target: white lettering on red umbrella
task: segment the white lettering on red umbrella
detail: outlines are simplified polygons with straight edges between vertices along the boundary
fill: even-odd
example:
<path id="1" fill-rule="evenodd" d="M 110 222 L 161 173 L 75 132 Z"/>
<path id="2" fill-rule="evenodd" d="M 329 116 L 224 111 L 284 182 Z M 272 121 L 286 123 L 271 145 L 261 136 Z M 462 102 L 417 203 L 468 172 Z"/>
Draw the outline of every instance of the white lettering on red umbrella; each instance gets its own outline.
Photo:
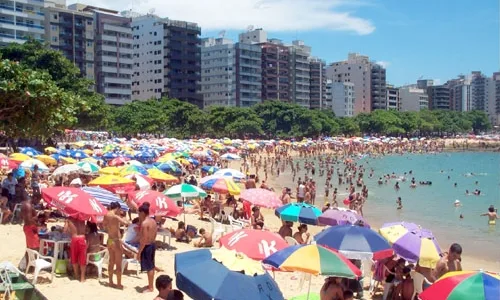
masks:
<path id="1" fill-rule="evenodd" d="M 76 194 L 74 194 L 70 191 L 60 191 L 57 196 L 59 201 L 63 202 L 66 204 L 70 204 L 74 199 L 78 197 L 78 195 Z"/>
<path id="2" fill-rule="evenodd" d="M 267 257 L 276 252 L 277 252 L 276 245 L 276 241 L 272 240 L 269 244 L 269 242 L 265 240 L 260 240 L 262 241 L 258 244 L 259 250 L 260 253 Z"/>
<path id="3" fill-rule="evenodd" d="M 143 191 L 136 193 L 136 196 L 135 197 L 137 201 L 139 201 L 144 197 L 147 195 L 148 195 L 148 191 Z"/>
<path id="4" fill-rule="evenodd" d="M 229 240 L 228 245 L 230 247 L 232 247 L 242 239 L 249 235 L 246 232 L 242 231 L 232 235 Z"/>
<path id="5" fill-rule="evenodd" d="M 90 206 L 91 204 L 92 209 L 98 213 L 102 213 L 102 211 L 101 206 L 97 203 L 96 199 L 92 198 L 90 198 L 89 200 Z"/>
<path id="6" fill-rule="evenodd" d="M 160 196 L 156 198 L 156 205 L 158 209 L 168 209 L 168 205 L 165 197 L 162 197 Z"/>

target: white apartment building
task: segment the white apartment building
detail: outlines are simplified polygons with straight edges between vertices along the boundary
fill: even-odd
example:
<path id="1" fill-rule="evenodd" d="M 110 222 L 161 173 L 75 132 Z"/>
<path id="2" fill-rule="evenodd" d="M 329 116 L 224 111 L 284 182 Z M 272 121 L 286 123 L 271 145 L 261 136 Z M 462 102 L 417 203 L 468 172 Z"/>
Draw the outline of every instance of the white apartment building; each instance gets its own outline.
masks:
<path id="1" fill-rule="evenodd" d="M 236 54 L 235 45 L 231 40 L 222 38 L 207 38 L 202 40 L 201 57 L 202 61 L 201 68 L 201 93 L 203 94 L 204 106 L 236 106 Z"/>
<path id="2" fill-rule="evenodd" d="M 356 98 L 355 95 L 355 88 L 353 83 L 349 82 L 333 82 L 327 81 L 327 97 L 329 97 L 327 103 L 330 102 L 333 110 L 336 116 L 341 117 L 350 117 L 354 116 L 354 110 Z"/>
<path id="3" fill-rule="evenodd" d="M 386 93 L 387 95 L 387 105 L 386 103 L 387 110 L 395 110 L 399 111 L 400 109 L 400 100 L 399 89 L 391 85 L 387 85 Z"/>
<path id="4" fill-rule="evenodd" d="M 354 86 L 356 100 L 355 98 L 355 104 L 354 113 L 356 114 L 364 112 L 371 112 L 371 80 L 372 78 L 371 73 L 372 65 L 368 56 L 360 55 L 356 53 L 349 53 L 347 60 L 333 63 L 326 69 L 327 74 L 327 78 L 335 82 L 339 82 L 352 83 Z"/>
<path id="5" fill-rule="evenodd" d="M 419 111 L 428 108 L 429 104 L 428 97 L 424 89 L 420 89 L 414 86 L 407 86 L 399 88 L 400 110 L 405 112 L 410 111 Z"/>
<path id="6" fill-rule="evenodd" d="M 243 33 L 239 33 L 239 43 L 256 44 L 264 43 L 268 41 L 267 32 L 265 31 L 261 28 L 254 29 L 250 26 L 248 31 Z"/>
<path id="7" fill-rule="evenodd" d="M 45 4 L 44 0 L 0 0 L 0 46 L 5 46 L 11 43 L 24 43 L 29 37 L 43 42 L 45 14 L 43 10 Z"/>
<path id="8" fill-rule="evenodd" d="M 500 126 L 500 72 L 494 72 L 492 77 L 488 79 L 488 114 L 489 118 L 493 125 Z"/>
<path id="9" fill-rule="evenodd" d="M 289 58 L 290 78 L 289 82 L 290 91 L 290 95 L 293 102 L 304 107 L 310 108 L 310 71 L 309 58 L 311 54 L 311 47 L 305 45 L 303 41 L 295 40 L 289 48 Z"/>
<path id="10" fill-rule="evenodd" d="M 471 78 L 463 75 L 460 75 L 458 79 L 454 79 L 447 82 L 450 92 L 450 100 L 453 110 L 463 112 L 472 110 L 472 105 L 471 82 Z"/>
<path id="11" fill-rule="evenodd" d="M 149 14 L 147 15 L 139 16 L 132 18 L 133 50 L 134 71 L 132 77 L 132 100 L 140 100 L 157 99 L 161 98 L 164 86 L 164 51 L 163 46 L 164 26 L 160 19 L 154 15 Z"/>

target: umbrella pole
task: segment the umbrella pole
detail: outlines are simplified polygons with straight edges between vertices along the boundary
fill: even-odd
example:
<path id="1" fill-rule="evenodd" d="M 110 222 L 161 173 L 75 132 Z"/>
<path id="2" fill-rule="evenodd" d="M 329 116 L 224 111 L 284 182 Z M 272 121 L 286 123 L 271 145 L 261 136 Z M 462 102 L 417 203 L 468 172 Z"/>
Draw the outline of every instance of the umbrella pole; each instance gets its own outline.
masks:
<path id="1" fill-rule="evenodd" d="M 186 221 L 185 217 L 186 215 L 185 209 L 185 205 L 184 203 L 185 201 L 185 197 L 182 197 L 182 203 L 183 211 L 184 225 Z"/>
<path id="2" fill-rule="evenodd" d="M 309 274 L 309 282 L 307 296 L 306 300 L 309 300 L 311 285 L 312 278 L 312 274 Z"/>

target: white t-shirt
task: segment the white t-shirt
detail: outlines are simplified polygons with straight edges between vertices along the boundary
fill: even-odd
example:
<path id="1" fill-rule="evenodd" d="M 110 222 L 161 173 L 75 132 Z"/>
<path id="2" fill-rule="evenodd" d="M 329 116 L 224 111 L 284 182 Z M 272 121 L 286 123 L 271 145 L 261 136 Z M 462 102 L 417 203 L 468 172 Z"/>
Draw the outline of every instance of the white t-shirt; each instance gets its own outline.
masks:
<path id="1" fill-rule="evenodd" d="M 305 186 L 302 184 L 300 184 L 298 188 L 298 197 L 303 198 L 305 195 Z"/>
<path id="2" fill-rule="evenodd" d="M 125 242 L 133 242 L 135 241 L 137 237 L 137 233 L 136 228 L 138 228 L 138 225 L 136 224 L 130 224 L 127 229 L 127 230 L 125 234 Z"/>

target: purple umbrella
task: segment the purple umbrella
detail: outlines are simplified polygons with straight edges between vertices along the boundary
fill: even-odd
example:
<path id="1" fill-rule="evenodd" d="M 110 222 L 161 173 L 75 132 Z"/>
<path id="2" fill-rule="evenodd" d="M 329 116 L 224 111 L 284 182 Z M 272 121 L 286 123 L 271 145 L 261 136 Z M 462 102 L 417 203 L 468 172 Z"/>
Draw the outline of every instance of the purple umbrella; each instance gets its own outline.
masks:
<path id="1" fill-rule="evenodd" d="M 320 224 L 334 226 L 339 225 L 358 224 L 362 222 L 363 226 L 370 228 L 370 227 L 365 221 L 362 216 L 361 216 L 354 211 L 345 209 L 333 208 L 334 209 L 329 209 L 325 211 L 319 216 L 318 220 Z"/>

